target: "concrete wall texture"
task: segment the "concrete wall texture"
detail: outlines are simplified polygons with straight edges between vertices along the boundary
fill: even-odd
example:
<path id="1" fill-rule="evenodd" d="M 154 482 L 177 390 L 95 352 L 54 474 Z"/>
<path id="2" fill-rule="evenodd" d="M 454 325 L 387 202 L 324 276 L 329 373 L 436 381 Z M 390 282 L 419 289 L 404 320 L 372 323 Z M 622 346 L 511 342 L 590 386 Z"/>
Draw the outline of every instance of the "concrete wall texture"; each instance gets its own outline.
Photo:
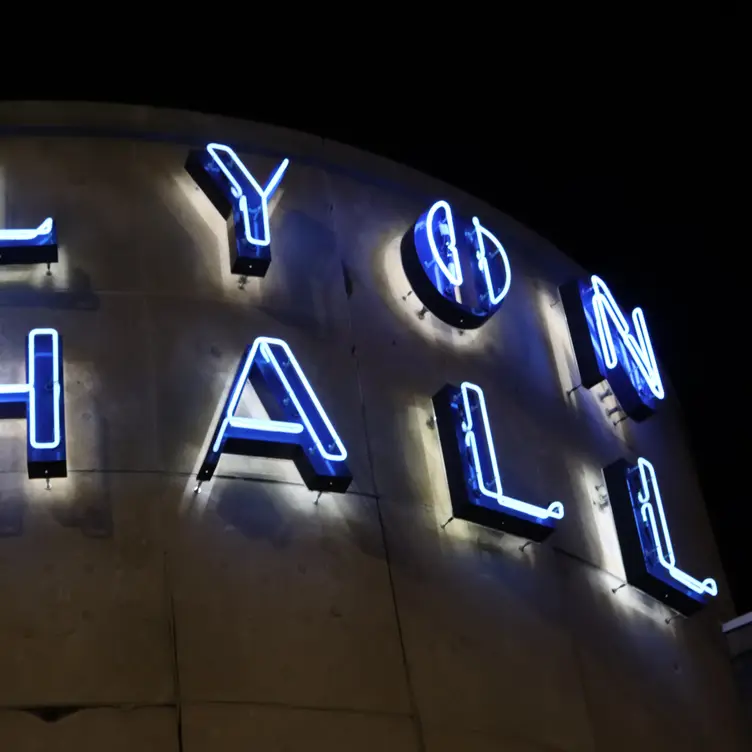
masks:
<path id="1" fill-rule="evenodd" d="M 598 391 L 575 390 L 577 370 L 556 287 L 584 271 L 543 240 L 487 205 L 401 166 L 314 137 L 228 119 L 135 107 L 27 103 L 0 105 L 0 226 L 35 226 L 47 215 L 57 220 L 61 258 L 50 277 L 37 267 L 0 268 L 0 382 L 24 380 L 24 336 L 35 326 L 53 326 L 63 335 L 69 478 L 46 484 L 26 478 L 24 420 L 0 420 L 0 662 L 0 748 L 4 750 L 123 750 L 367 752 L 561 752 L 749 749 L 719 622 L 733 615 L 671 389 L 664 408 L 646 423 L 613 425 Z M 193 480 L 225 392 L 245 346 L 259 335 L 283 336 L 292 347 L 349 450 L 354 481 L 347 495 L 324 494 L 317 506 L 290 461 L 223 458 L 216 478 L 195 497 Z M 460 333 L 420 310 L 399 263 L 399 239 L 430 200 L 451 199 L 460 212 L 475 212 L 505 243 L 515 276 L 504 309 L 479 331 Z M 442 528 L 451 511 L 436 432 L 429 424 L 431 397 L 444 382 L 472 379 L 485 388 L 505 489 L 535 503 L 563 500 L 567 512 L 556 533 L 541 546 L 458 521 Z M 681 566 L 719 581 L 718 601 L 688 621 L 628 586 L 612 593 L 625 577 L 610 508 L 600 499 L 601 467 L 625 453 L 640 452 L 655 463 Z M 182 168 L 189 149 L 211 140 L 232 143 L 255 174 L 264 178 L 283 155 L 292 162 L 272 203 L 273 261 L 266 278 L 241 281 L 229 273 L 226 224 Z"/>

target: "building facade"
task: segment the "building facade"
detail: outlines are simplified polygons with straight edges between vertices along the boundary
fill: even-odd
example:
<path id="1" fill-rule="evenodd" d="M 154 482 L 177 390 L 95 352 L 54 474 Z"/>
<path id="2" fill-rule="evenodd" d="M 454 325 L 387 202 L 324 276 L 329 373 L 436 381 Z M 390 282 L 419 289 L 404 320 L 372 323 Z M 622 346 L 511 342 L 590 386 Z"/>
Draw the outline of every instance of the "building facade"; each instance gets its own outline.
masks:
<path id="1" fill-rule="evenodd" d="M 33 228 L 54 217 L 58 260 L 50 264 L 0 263 L 0 384 L 30 384 L 28 334 L 53 329 L 62 341 L 65 477 L 30 478 L 29 415 L 0 420 L 0 748 L 10 750 L 312 750 L 375 752 L 591 752 L 595 750 L 749 750 L 720 623 L 733 615 L 674 395 L 664 372 L 665 400 L 646 421 L 626 417 L 608 383 L 584 386 L 559 288 L 587 273 L 544 240 L 484 203 L 395 163 L 299 133 L 219 117 L 125 106 L 27 103 L 0 105 L 0 228 Z M 226 453 L 196 493 L 245 351 L 261 336 L 286 342 L 347 452 L 348 485 L 331 491 L 305 478 L 305 459 Z M 476 216 L 503 245 L 512 275 L 503 303 L 481 327 L 462 329 L 440 320 L 405 273 L 404 243 L 418 219 L 440 198 L 465 218 Z M 459 518 L 434 398 L 445 384 L 481 386 L 505 494 L 545 507 L 557 499 L 564 512 L 541 542 Z M 688 618 L 631 584 L 604 467 L 648 457 L 656 473 L 678 563 L 717 584 L 718 594 Z M 233 226 L 186 165 L 210 143 L 230 144 L 260 186 L 290 159 L 268 202 L 270 263 L 263 276 L 233 273 Z M 275 419 L 251 393 L 238 416 Z"/>

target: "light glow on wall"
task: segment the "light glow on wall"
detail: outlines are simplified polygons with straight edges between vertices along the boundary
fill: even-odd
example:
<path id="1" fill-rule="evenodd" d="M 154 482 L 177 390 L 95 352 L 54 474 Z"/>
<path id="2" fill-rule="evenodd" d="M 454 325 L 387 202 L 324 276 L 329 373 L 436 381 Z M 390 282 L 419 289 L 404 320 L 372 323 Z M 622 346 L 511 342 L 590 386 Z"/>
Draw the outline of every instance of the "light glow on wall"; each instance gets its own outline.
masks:
<path id="1" fill-rule="evenodd" d="M 558 383 L 560 396 L 566 401 L 577 407 L 577 402 L 571 398 L 577 383 L 577 365 L 572 353 L 571 343 L 567 325 L 567 321 L 562 306 L 556 304 L 551 295 L 543 287 L 537 287 L 535 291 L 536 305 L 539 319 L 547 332 L 550 355 L 554 365 Z"/>
<path id="2" fill-rule="evenodd" d="M 404 234 L 404 229 L 395 229 L 394 233 L 386 237 L 374 247 L 371 255 L 372 261 L 372 272 L 377 283 L 377 291 L 382 300 L 386 302 L 390 311 L 398 320 L 406 335 L 418 337 L 432 347 L 455 353 L 459 351 L 466 353 L 481 352 L 488 346 L 495 333 L 489 327 L 467 330 L 460 330 L 430 315 L 426 315 L 420 299 L 414 294 L 401 262 L 401 244 Z M 494 347 L 503 347 L 503 342 L 495 341 Z"/>
<path id="3" fill-rule="evenodd" d="M 577 514 L 581 532 L 585 537 L 589 560 L 605 571 L 622 581 L 627 579 L 613 515 L 603 481 L 602 468 L 584 456 L 567 454 L 570 475 L 576 486 L 576 497 L 586 502 L 579 506 L 572 514 Z"/>

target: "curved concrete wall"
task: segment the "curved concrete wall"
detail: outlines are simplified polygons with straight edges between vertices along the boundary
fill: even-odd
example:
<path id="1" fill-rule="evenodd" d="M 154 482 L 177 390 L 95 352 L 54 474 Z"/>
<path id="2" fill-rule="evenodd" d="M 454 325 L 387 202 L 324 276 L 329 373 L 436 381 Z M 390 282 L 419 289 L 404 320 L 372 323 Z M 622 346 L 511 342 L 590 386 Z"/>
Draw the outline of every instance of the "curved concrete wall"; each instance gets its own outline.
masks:
<path id="1" fill-rule="evenodd" d="M 294 750 L 429 752 L 645 750 L 740 750 L 745 748 L 731 674 L 717 622 L 730 614 L 723 578 L 671 392 L 662 411 L 644 424 L 613 424 L 596 390 L 569 393 L 578 376 L 556 286 L 583 272 L 546 242 L 488 206 L 400 166 L 313 137 L 221 118 L 140 108 L 33 104 L 0 106 L 0 225 L 33 226 L 49 214 L 57 220 L 61 259 L 48 277 L 43 268 L 0 267 L 0 382 L 24 380 L 24 337 L 33 326 L 55 326 L 63 336 L 69 477 L 46 484 L 26 479 L 24 421 L 0 421 L 0 679 L 0 745 L 7 750 Z M 284 337 L 294 349 L 349 450 L 354 482 L 346 495 L 324 495 L 318 504 L 289 461 L 223 458 L 216 479 L 195 497 L 193 479 L 243 348 L 259 334 Z M 515 277 L 505 307 L 482 329 L 462 334 L 420 311 L 399 263 L 399 237 L 437 195 L 479 215 L 505 241 Z M 429 423 L 431 397 L 446 381 L 474 380 L 485 388 L 506 488 L 539 504 L 560 498 L 568 511 L 554 536 L 540 546 L 455 520 L 443 529 L 451 509 L 436 432 Z M 628 587 L 612 593 L 625 577 L 610 508 L 600 500 L 601 467 L 627 451 L 645 454 L 658 466 L 676 548 L 689 569 L 719 579 L 718 602 L 690 620 L 674 619 L 660 604 Z M 188 150 L 209 140 L 232 142 L 256 175 L 267 175 L 281 155 L 293 161 L 272 204 L 273 261 L 266 278 L 241 282 L 229 273 L 226 224 L 183 169 Z"/>

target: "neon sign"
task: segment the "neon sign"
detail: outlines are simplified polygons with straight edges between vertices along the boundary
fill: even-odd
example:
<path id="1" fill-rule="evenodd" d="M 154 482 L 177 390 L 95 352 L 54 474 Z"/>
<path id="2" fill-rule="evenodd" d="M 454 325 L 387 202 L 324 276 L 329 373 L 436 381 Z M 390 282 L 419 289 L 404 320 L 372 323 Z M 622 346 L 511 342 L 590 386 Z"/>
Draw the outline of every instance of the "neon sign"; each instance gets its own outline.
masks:
<path id="1" fill-rule="evenodd" d="M 268 202 L 278 186 L 289 164 L 289 160 L 285 159 L 279 164 L 263 187 L 258 182 L 230 146 L 210 142 L 204 150 L 194 150 L 189 153 L 185 168 L 222 216 L 228 220 L 228 232 L 231 261 L 231 270 L 233 274 L 264 277 L 271 262 L 271 232 L 269 222 Z"/>
<path id="2" fill-rule="evenodd" d="M 432 399 L 445 465 L 454 516 L 541 542 L 553 532 L 555 521 L 564 518 L 564 508 L 560 501 L 554 501 L 545 508 L 507 496 L 503 491 L 483 390 L 479 386 L 464 381 L 459 389 L 452 385 L 445 385 Z"/>
<path id="3" fill-rule="evenodd" d="M 718 591 L 716 580 L 709 578 L 700 581 L 677 567 L 675 554 L 654 467 L 647 459 L 640 457 L 635 465 L 621 459 L 605 468 L 604 473 L 619 538 L 628 582 L 686 615 L 698 610 L 712 596 L 716 596 Z"/>
<path id="4" fill-rule="evenodd" d="M 58 262 L 58 249 L 55 222 L 52 218 L 47 218 L 38 227 L 29 229 L 0 229 L 0 265 L 54 263 Z"/>
<path id="5" fill-rule="evenodd" d="M 282 339 L 258 337 L 248 346 L 238 366 L 198 474 L 199 482 L 213 478 L 223 454 L 292 459 L 308 489 L 345 493 L 352 482 L 347 451 L 290 347 Z M 468 220 L 456 216 L 447 200 L 438 200 L 427 208 L 401 240 L 403 269 L 419 298 L 440 320 L 462 329 L 479 328 L 499 310 L 511 287 L 510 261 L 502 242 L 475 217 Z M 459 387 L 447 384 L 432 398 L 454 517 L 542 542 L 565 516 L 560 500 L 541 506 L 505 494 L 484 393 L 479 385 L 463 381 Z M 636 420 L 646 420 L 666 395 L 643 311 L 637 307 L 626 317 L 601 277 L 593 276 L 560 287 L 583 386 L 590 388 L 606 379 L 625 413 Z M 629 582 L 684 613 L 690 613 L 719 592 L 714 578 L 699 580 L 678 568 L 654 467 L 641 457 L 633 466 L 623 459 L 604 469 Z M 213 142 L 190 152 L 184 167 L 227 222 L 232 273 L 263 277 L 272 261 L 269 204 L 290 163 L 284 158 L 262 186 L 230 146 Z M 62 343 L 56 330 L 39 327 L 27 335 L 25 384 L 0 384 L 0 418 L 27 418 L 27 462 L 29 479 L 67 476 Z M 0 265 L 46 263 L 58 261 L 56 224 L 50 216 L 33 229 L 0 229 Z M 241 403 L 247 382 L 253 386 L 269 417 L 245 417 Z"/>
<path id="6" fill-rule="evenodd" d="M 471 223 L 455 218 L 449 204 L 442 200 L 433 204 L 418 220 L 403 238 L 401 248 L 403 267 L 414 290 L 424 305 L 443 321 L 458 328 L 469 329 L 481 327 L 500 307 L 511 285 L 511 268 L 505 249 L 499 240 L 474 217 Z"/>
<path id="7" fill-rule="evenodd" d="M 0 384 L 0 418 L 27 418 L 27 465 L 29 478 L 40 478 L 63 477 L 67 475 L 63 386 L 62 344 L 56 329 L 40 328 L 31 330 L 27 337 L 27 382 L 22 384 Z"/>
<path id="8" fill-rule="evenodd" d="M 608 287 L 602 279 L 594 275 L 587 282 L 575 281 L 561 287 L 560 292 L 570 331 L 582 383 L 585 388 L 590 388 L 606 379 L 625 413 L 638 422 L 651 416 L 665 396 L 665 392 L 642 309 L 634 308 L 630 324 L 615 301 Z"/>
<path id="9" fill-rule="evenodd" d="M 207 452 L 198 474 L 198 481 L 211 480 L 222 453 L 292 459 L 306 484 L 311 490 L 345 492 L 351 483 L 352 477 L 346 463 L 347 452 L 309 382 L 287 343 L 277 338 L 258 337 L 246 350 L 237 371 Z M 237 410 L 247 381 L 253 385 L 271 419 L 265 419 L 238 416 Z"/>

